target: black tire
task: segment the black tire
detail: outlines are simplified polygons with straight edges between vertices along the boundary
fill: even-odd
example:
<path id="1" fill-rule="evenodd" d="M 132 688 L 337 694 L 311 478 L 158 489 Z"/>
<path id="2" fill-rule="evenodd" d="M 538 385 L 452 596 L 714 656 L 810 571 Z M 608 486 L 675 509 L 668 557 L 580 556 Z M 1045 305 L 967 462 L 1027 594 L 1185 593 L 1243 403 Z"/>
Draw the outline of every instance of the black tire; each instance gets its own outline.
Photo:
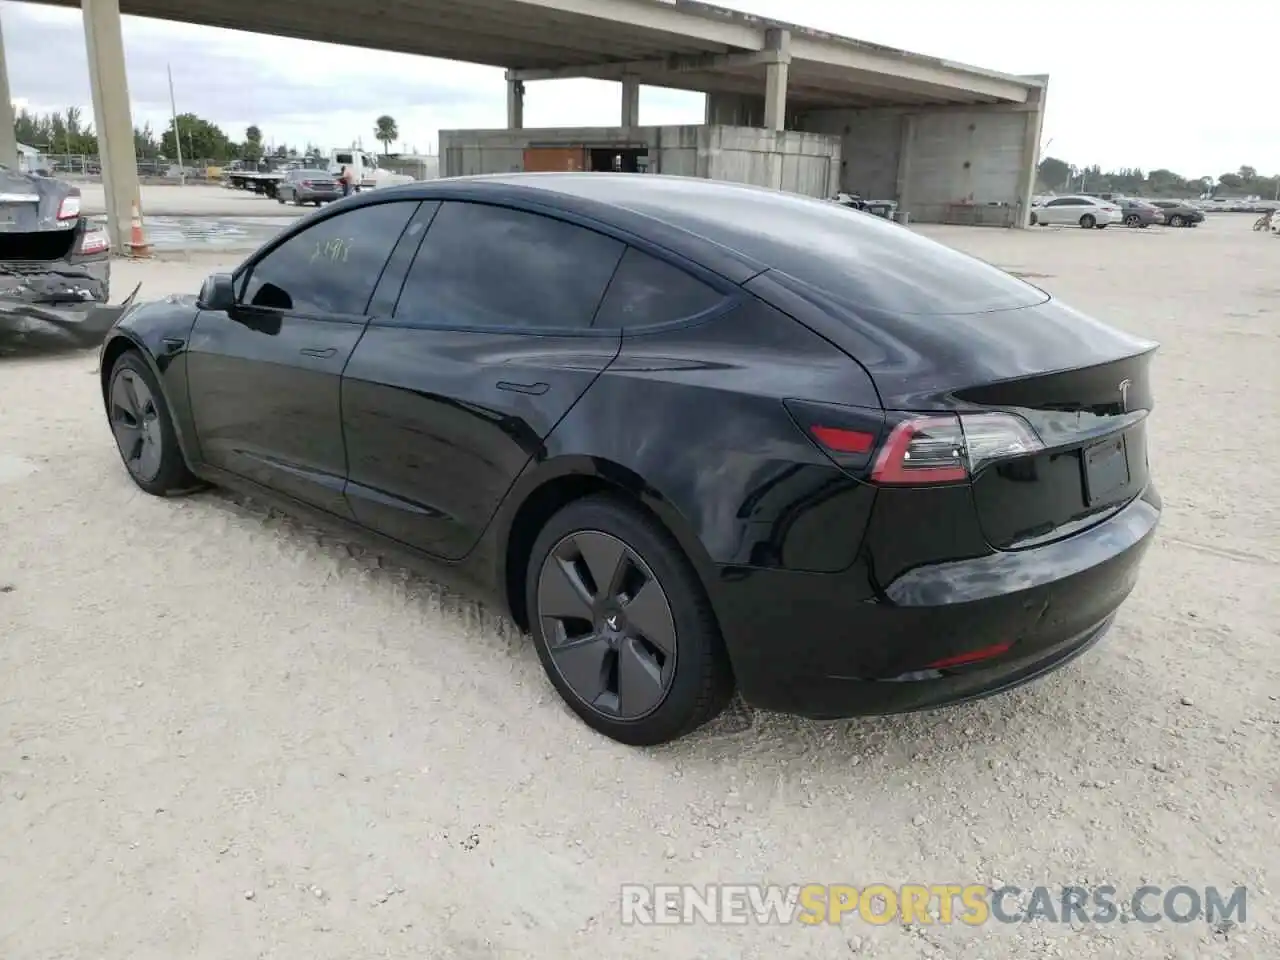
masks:
<path id="1" fill-rule="evenodd" d="M 109 377 L 106 398 L 108 416 L 122 461 L 131 478 L 139 488 L 155 496 L 171 496 L 199 489 L 203 484 L 188 469 L 179 446 L 167 402 L 149 366 L 139 353 L 131 350 L 117 358 Z M 117 390 L 136 397 L 129 388 L 131 382 L 141 381 L 150 397 L 139 418 L 135 400 L 132 420 L 143 425 L 140 429 L 128 427 L 125 405 L 117 402 Z M 144 461 L 142 455 L 133 456 L 134 450 L 139 450 L 153 443 L 156 449 L 148 452 L 149 458 L 155 456 L 154 470 Z"/>
<path id="2" fill-rule="evenodd" d="M 1141 219 L 1137 214 L 1131 214 L 1125 218 L 1125 225 L 1131 228 L 1143 226 Z"/>
<path id="3" fill-rule="evenodd" d="M 1169 219 L 1170 225 L 1176 228 L 1185 226 L 1186 222 L 1183 216 L 1179 215 L 1175 215 Z"/>
<path id="4" fill-rule="evenodd" d="M 1038 223 L 1038 217 L 1036 213 L 1032 212 L 1030 215 L 1030 219 L 1029 222 L 1031 226 L 1036 226 Z"/>
<path id="5" fill-rule="evenodd" d="M 284 205 L 286 201 L 283 196 L 277 194 L 276 200 L 279 204 Z"/>
<path id="6" fill-rule="evenodd" d="M 674 539 L 643 510 L 619 497 L 598 494 L 569 504 L 549 520 L 535 542 L 525 575 L 526 607 L 537 653 L 552 685 L 573 711 L 593 729 L 617 741 L 634 746 L 658 745 L 684 736 L 718 715 L 730 701 L 734 687 L 731 667 L 712 608 L 694 568 Z M 556 620 L 544 614 L 539 592 L 544 578 L 559 575 L 560 563 L 554 553 L 567 554 L 582 536 L 606 539 L 640 561 L 642 569 L 634 571 L 655 581 L 671 617 L 666 625 L 674 628 L 673 661 L 658 703 L 641 716 L 622 718 L 587 702 L 567 680 L 552 652 L 546 628 L 555 629 Z M 620 653 L 603 653 L 599 676 L 619 674 L 622 669 Z M 598 635 L 600 627 L 587 621 L 588 631 Z M 620 683 L 617 704 L 620 712 L 623 702 Z"/>
<path id="7" fill-rule="evenodd" d="M 1079 221 L 1079 226 L 1084 229 L 1091 229 L 1095 227 L 1097 222 L 1095 216 L 1088 214 L 1084 214 Z"/>

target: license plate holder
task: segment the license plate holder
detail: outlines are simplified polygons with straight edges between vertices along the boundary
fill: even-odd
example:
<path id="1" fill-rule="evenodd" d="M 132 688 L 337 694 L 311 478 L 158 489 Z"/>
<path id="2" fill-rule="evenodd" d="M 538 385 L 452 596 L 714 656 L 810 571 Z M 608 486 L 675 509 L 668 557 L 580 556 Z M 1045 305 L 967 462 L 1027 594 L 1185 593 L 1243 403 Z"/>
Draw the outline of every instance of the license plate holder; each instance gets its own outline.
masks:
<path id="1" fill-rule="evenodd" d="M 1126 439 L 1123 435 L 1099 442 L 1085 449 L 1083 456 L 1083 478 L 1086 505 L 1092 507 L 1112 497 L 1130 483 L 1131 477 L 1128 460 Z"/>

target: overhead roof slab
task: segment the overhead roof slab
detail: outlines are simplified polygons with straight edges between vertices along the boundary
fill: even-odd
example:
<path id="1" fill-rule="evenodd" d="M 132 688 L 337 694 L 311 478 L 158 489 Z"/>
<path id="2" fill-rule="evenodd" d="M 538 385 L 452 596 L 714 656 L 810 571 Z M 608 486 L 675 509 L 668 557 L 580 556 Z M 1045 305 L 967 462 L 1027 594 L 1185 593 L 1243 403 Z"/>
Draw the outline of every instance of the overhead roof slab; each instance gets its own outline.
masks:
<path id="1" fill-rule="evenodd" d="M 707 92 L 760 92 L 765 66 L 776 53 L 770 49 L 770 30 L 789 33 L 788 100 L 799 107 L 1003 103 L 1025 103 L 1039 82 L 873 44 L 688 0 L 373 0 L 358 5 L 332 0 L 274 4 L 251 0 L 120 0 L 121 13 L 281 36 L 485 64 L 515 71 L 514 78 L 531 80 L 565 77 L 630 78 L 646 84 Z M 78 0 L 42 0 L 50 5 L 80 7 Z"/>

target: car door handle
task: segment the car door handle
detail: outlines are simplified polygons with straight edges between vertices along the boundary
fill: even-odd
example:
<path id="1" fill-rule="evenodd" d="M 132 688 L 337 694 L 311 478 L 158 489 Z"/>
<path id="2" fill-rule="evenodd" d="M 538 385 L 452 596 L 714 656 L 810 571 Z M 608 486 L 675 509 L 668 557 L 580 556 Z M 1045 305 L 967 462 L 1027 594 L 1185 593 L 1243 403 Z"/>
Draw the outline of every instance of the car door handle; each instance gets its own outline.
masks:
<path id="1" fill-rule="evenodd" d="M 327 359 L 333 357 L 337 352 L 336 348 L 331 347 L 329 348 L 301 348 L 300 353 L 305 356 L 321 359 Z"/>
<path id="2" fill-rule="evenodd" d="M 524 383 L 517 383 L 506 381 L 498 381 L 496 385 L 499 390 L 522 393 L 532 395 L 541 395 L 545 393 L 549 390 L 549 384 L 544 382 Z"/>

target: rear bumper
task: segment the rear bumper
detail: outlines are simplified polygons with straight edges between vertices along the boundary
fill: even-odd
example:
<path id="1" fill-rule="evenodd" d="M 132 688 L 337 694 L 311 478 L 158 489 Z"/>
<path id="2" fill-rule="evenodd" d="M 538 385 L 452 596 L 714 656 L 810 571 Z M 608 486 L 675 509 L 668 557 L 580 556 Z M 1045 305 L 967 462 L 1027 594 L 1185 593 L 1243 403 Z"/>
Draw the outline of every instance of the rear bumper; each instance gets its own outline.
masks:
<path id="1" fill-rule="evenodd" d="M 297 199 L 304 202 L 325 201 L 330 201 L 342 198 L 341 189 L 336 187 L 331 190 L 297 189 L 294 192 Z"/>
<path id="2" fill-rule="evenodd" d="M 803 574 L 778 571 L 725 571 L 712 592 L 742 695 L 749 703 L 762 708 L 823 719 L 913 711 L 978 698 L 1023 684 L 1069 661 L 1100 640 L 1136 582 L 1140 562 L 1153 538 L 1162 508 L 1158 494 L 1153 487 L 1108 520 L 1078 535 L 1037 548 L 913 568 L 886 586 L 875 586 L 865 568 L 856 567 L 846 574 Z M 932 668 L 932 663 L 1008 643 L 1004 653 L 967 666 Z"/>
<path id="3" fill-rule="evenodd" d="M 31 264 L 25 264 L 21 275 L 0 277 L 0 355 L 92 348 L 98 346 L 123 308 L 105 305 L 109 293 L 110 259 L 104 257 L 96 260 L 50 263 L 47 271 L 31 272 Z"/>

